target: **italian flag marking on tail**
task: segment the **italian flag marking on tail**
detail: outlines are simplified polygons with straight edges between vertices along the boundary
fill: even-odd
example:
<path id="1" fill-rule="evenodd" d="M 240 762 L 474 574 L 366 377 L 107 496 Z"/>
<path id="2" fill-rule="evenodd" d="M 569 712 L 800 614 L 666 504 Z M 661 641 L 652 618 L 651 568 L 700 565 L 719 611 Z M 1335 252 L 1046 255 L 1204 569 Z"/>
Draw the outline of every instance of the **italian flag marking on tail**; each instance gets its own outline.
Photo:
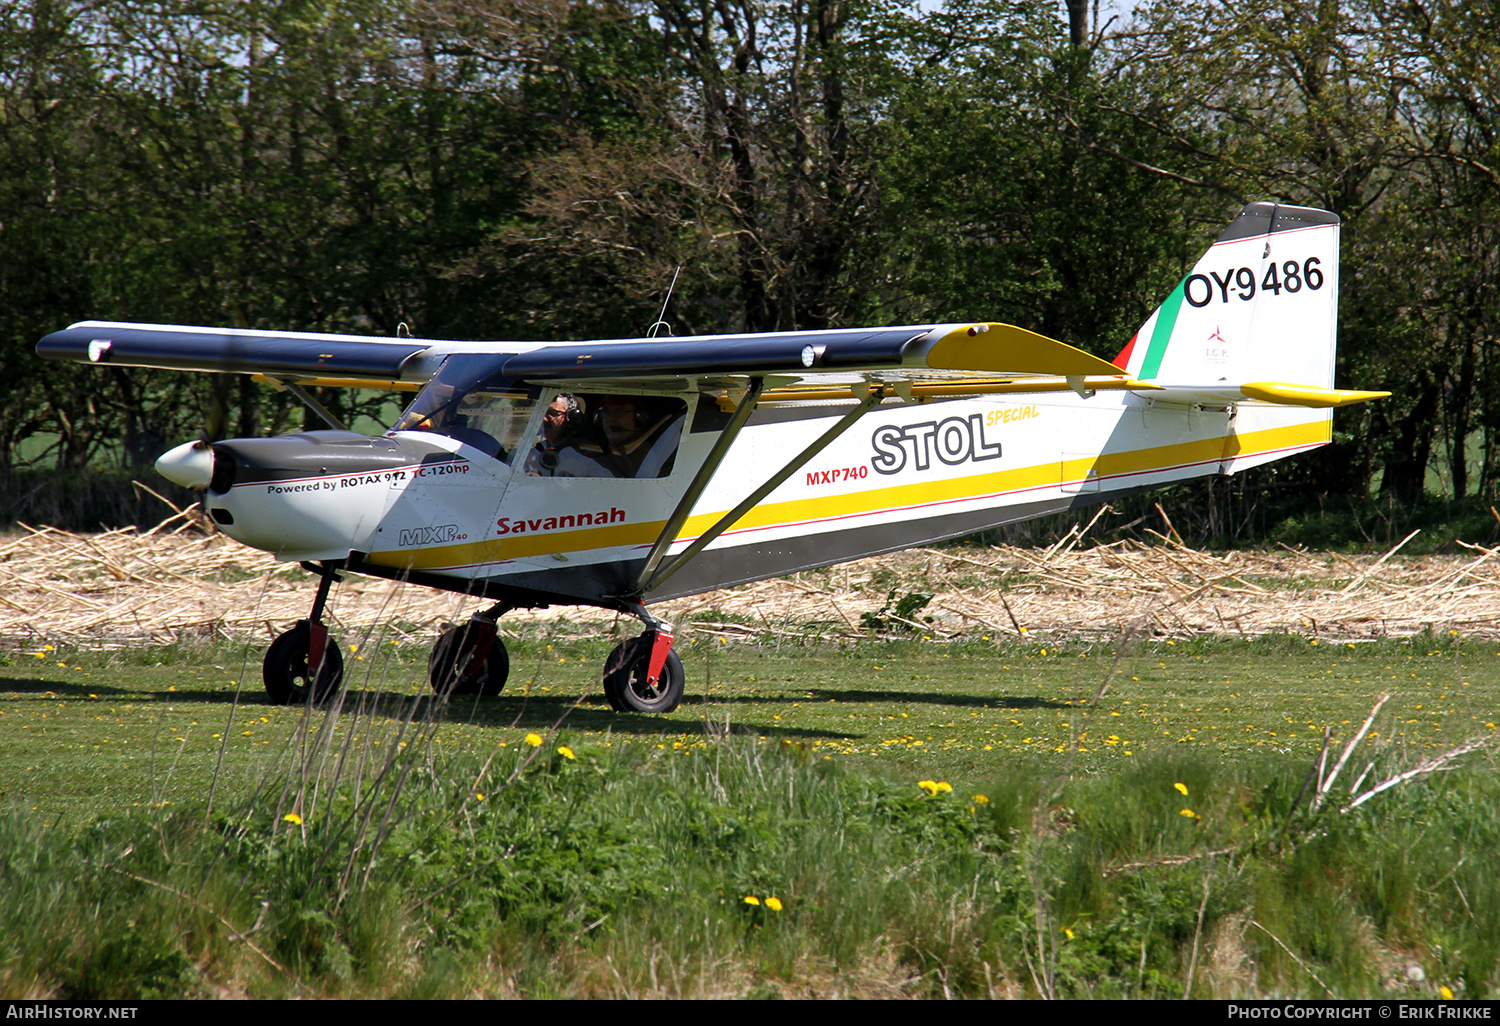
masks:
<path id="1" fill-rule="evenodd" d="M 1158 374 L 1176 323 L 1181 305 L 1183 301 L 1186 279 L 1184 277 L 1177 285 L 1161 305 L 1156 314 L 1149 345 L 1140 370 L 1136 376 L 1144 381 L 1154 379 Z"/>

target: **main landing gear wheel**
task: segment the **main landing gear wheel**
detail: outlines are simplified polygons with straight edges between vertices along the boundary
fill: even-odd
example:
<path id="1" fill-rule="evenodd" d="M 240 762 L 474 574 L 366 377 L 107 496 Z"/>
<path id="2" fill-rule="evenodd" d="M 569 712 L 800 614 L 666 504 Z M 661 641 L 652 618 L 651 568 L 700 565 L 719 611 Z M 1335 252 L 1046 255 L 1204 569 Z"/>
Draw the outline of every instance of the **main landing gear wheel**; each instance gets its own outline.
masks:
<path id="1" fill-rule="evenodd" d="M 263 664 L 263 678 L 266 691 L 272 704 L 279 705 L 300 704 L 307 701 L 310 693 L 314 704 L 319 704 L 328 699 L 338 688 L 343 676 L 343 658 L 338 644 L 331 638 L 326 638 L 321 664 L 314 675 L 308 666 L 311 632 L 305 621 L 275 639 L 267 651 Z"/>
<path id="2" fill-rule="evenodd" d="M 663 714 L 676 710 L 684 693 L 685 675 L 681 661 L 675 651 L 669 651 L 655 687 L 648 683 L 651 644 L 648 636 L 629 640 L 616 647 L 606 659 L 603 681 L 605 696 L 612 708 L 618 711 Z"/>
<path id="3" fill-rule="evenodd" d="M 507 650 L 492 625 L 477 627 L 472 623 L 459 627 L 451 627 L 443 631 L 434 645 L 429 661 L 429 677 L 434 692 L 441 696 L 459 694 L 496 695 L 500 693 L 508 677 L 509 661 Z M 487 644 L 487 649 L 475 668 L 475 647 Z"/>

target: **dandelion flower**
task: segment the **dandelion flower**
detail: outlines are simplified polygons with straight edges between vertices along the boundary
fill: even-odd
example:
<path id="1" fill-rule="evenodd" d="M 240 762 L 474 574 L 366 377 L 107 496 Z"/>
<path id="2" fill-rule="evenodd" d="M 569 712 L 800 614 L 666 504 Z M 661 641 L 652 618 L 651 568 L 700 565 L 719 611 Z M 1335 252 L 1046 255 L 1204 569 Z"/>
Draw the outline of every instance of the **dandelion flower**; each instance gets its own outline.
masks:
<path id="1" fill-rule="evenodd" d="M 926 791 L 931 795 L 935 796 L 938 792 L 938 787 L 936 782 L 931 780 L 920 780 L 916 786 Z"/>
<path id="2" fill-rule="evenodd" d="M 988 804 L 989 800 L 987 796 L 983 794 L 976 794 L 971 797 L 972 801 L 980 805 Z"/>
<path id="3" fill-rule="evenodd" d="M 769 896 L 765 902 L 765 906 L 773 912 L 778 912 L 782 911 L 783 905 L 780 899 L 775 896 Z"/>
<path id="4" fill-rule="evenodd" d="M 557 752 L 565 758 L 569 760 L 575 760 L 576 756 L 572 749 L 567 746 L 559 746 Z"/>
<path id="5" fill-rule="evenodd" d="M 1445 985 L 1439 986 L 1439 994 L 1443 1000 L 1452 1000 L 1454 996 L 1452 990 Z"/>
<path id="6" fill-rule="evenodd" d="M 1184 808 L 1180 811 L 1180 815 L 1187 818 L 1194 819 L 1198 818 L 1196 813 L 1191 808 Z"/>
<path id="7" fill-rule="evenodd" d="M 1178 792 L 1184 796 L 1188 795 L 1189 791 L 1188 787 L 1184 784 L 1180 782 L 1176 782 L 1173 786 Z"/>
<path id="8" fill-rule="evenodd" d="M 1074 939 L 1075 935 L 1073 931 L 1069 928 L 1064 928 L 1064 933 L 1067 939 L 1070 940 Z"/>
<path id="9" fill-rule="evenodd" d="M 525 743 L 534 747 L 538 747 L 543 743 L 543 739 L 539 734 L 533 733 L 528 733 L 525 738 Z"/>
<path id="10" fill-rule="evenodd" d="M 282 817 L 283 821 L 297 825 L 301 825 L 303 822 L 302 818 L 297 812 L 288 812 Z"/>
<path id="11" fill-rule="evenodd" d="M 743 898 L 744 904 L 752 906 L 758 906 L 762 903 L 759 898 L 753 895 L 748 895 Z"/>

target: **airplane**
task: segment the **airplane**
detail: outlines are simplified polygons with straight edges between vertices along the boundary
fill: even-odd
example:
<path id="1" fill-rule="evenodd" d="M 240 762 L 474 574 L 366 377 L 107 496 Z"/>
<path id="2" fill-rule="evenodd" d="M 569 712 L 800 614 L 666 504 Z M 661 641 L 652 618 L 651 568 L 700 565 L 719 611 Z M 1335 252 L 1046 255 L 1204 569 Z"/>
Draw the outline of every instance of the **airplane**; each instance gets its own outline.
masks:
<path id="1" fill-rule="evenodd" d="M 342 656 L 324 621 L 331 586 L 347 572 L 456 591 L 494 602 L 438 637 L 428 666 L 438 695 L 499 693 L 510 663 L 496 624 L 508 610 L 577 603 L 615 610 L 639 619 L 645 631 L 615 648 L 604 663 L 603 692 L 615 710 L 665 714 L 679 706 L 686 683 L 669 624 L 650 613 L 650 603 L 943 540 L 1211 474 L 1228 475 L 1330 443 L 1332 408 L 1387 396 L 1389 392 L 1334 389 L 1340 218 L 1327 211 L 1259 201 L 1245 206 L 1111 363 L 1016 325 L 986 321 L 811 331 L 557 342 L 455 341 L 85 321 L 42 338 L 39 355 L 81 363 L 251 375 L 293 392 L 330 427 L 277 437 L 188 442 L 162 455 L 156 467 L 169 480 L 202 492 L 208 516 L 232 539 L 298 563 L 320 580 L 309 616 L 275 639 L 264 656 L 263 679 L 271 703 L 323 702 L 342 684 Z M 373 438 L 349 430 L 306 391 L 315 385 L 416 391 L 391 430 Z"/>

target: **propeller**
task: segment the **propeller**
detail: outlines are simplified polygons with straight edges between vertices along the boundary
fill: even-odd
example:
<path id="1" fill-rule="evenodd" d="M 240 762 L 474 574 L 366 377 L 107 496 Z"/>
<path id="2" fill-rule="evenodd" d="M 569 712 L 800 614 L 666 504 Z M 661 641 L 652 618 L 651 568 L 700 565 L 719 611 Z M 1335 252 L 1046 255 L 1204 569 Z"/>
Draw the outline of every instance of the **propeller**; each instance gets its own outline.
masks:
<path id="1" fill-rule="evenodd" d="M 161 455 L 155 462 L 156 471 L 170 481 L 191 490 L 202 491 L 208 487 L 213 477 L 215 459 L 212 444 L 225 436 L 229 418 L 229 390 L 234 380 L 228 375 L 212 375 L 212 392 L 206 415 L 197 440 L 180 445 Z"/>

